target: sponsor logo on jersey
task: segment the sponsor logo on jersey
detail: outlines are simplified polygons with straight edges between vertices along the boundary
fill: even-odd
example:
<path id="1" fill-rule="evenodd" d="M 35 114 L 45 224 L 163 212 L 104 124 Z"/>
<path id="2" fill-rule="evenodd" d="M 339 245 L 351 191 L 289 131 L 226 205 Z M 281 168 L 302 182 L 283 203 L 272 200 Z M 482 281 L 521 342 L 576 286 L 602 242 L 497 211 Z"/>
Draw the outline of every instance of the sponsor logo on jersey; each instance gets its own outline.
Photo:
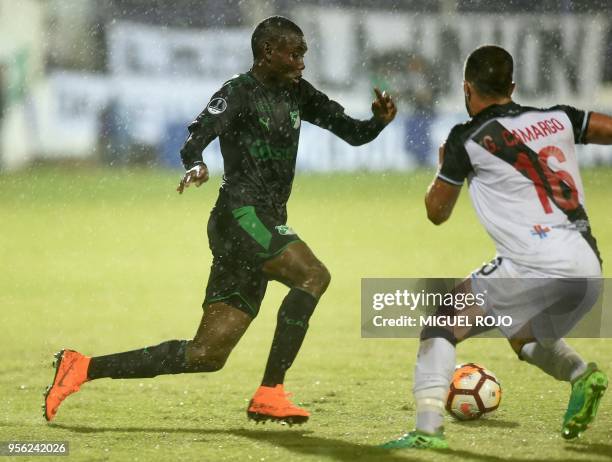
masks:
<path id="1" fill-rule="evenodd" d="M 212 99 L 209 103 L 207 107 L 208 112 L 213 115 L 216 115 L 224 112 L 227 108 L 227 104 L 226 100 L 220 97 L 219 97 Z"/>
<path id="2" fill-rule="evenodd" d="M 263 127 L 269 131 L 269 127 L 270 119 L 269 117 L 259 117 L 258 121 Z"/>
<path id="3" fill-rule="evenodd" d="M 294 230 L 290 227 L 286 225 L 279 225 L 275 226 L 275 228 L 281 236 L 282 235 L 294 235 L 296 234 Z"/>
<path id="4" fill-rule="evenodd" d="M 531 232 L 532 235 L 541 237 L 540 238 L 540 239 L 544 239 L 544 238 L 548 237 L 548 233 L 552 230 L 547 226 L 543 227 L 539 224 L 533 226 L 533 230 Z"/>
<path id="5" fill-rule="evenodd" d="M 258 101 L 256 102 L 255 103 L 255 107 L 258 113 L 268 115 L 272 113 L 272 106 L 268 103 L 264 101 Z"/>
<path id="6" fill-rule="evenodd" d="M 297 151 L 297 146 L 281 147 L 273 146 L 262 140 L 257 140 L 249 146 L 249 152 L 253 158 L 261 160 L 293 160 Z"/>
<path id="7" fill-rule="evenodd" d="M 299 110 L 295 110 L 290 112 L 290 117 L 291 123 L 294 129 L 298 129 L 300 126 L 301 121 L 300 118 Z"/>
<path id="8" fill-rule="evenodd" d="M 589 221 L 580 219 L 570 223 L 555 225 L 551 226 L 551 228 L 556 229 L 564 229 L 581 232 L 588 232 L 589 228 Z"/>

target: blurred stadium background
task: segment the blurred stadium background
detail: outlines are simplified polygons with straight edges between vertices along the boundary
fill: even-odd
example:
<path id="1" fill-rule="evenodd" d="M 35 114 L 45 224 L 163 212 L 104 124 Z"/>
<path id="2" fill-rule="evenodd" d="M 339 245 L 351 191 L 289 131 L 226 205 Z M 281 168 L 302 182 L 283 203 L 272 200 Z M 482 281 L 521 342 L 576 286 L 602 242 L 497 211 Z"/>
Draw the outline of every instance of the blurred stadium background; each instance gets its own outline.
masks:
<path id="1" fill-rule="evenodd" d="M 303 28 L 310 46 L 305 77 L 343 104 L 353 116 L 368 117 L 372 85 L 380 85 L 397 97 L 401 115 L 375 143 L 356 149 L 304 123 L 298 169 L 304 171 L 407 170 L 435 163 L 436 148 L 453 124 L 465 118 L 460 84 L 462 64 L 469 51 L 481 43 L 500 43 L 516 56 L 517 100 L 545 106 L 557 101 L 612 113 L 612 23 L 609 0 L 547 0 L 536 2 L 525 0 L 382 0 L 375 3 L 361 0 L 249 0 L 104 0 L 0 0 L 0 167 L 8 171 L 39 161 L 73 159 L 115 165 L 146 163 L 179 168 L 178 150 L 186 137 L 186 125 L 199 113 L 215 90 L 231 75 L 248 70 L 251 64 L 250 37 L 253 26 L 267 15 L 280 14 L 294 18 Z M 581 149 L 581 161 L 587 165 L 612 162 L 607 148 L 589 146 Z M 221 160 L 215 144 L 205 156 L 213 172 L 220 172 Z"/>

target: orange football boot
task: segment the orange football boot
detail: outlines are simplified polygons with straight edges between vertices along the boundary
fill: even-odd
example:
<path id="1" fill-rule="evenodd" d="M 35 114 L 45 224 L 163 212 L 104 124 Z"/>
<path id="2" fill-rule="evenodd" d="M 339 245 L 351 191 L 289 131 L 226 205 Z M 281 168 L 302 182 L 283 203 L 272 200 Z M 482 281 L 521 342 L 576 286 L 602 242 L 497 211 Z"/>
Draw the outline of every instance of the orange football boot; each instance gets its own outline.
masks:
<path id="1" fill-rule="evenodd" d="M 79 390 L 81 385 L 88 380 L 87 373 L 89 364 L 91 358 L 83 355 L 75 351 L 66 349 L 55 354 L 54 368 L 56 368 L 55 375 L 52 385 L 48 386 L 44 395 L 45 401 L 43 406 L 44 416 L 47 421 L 51 421 L 55 416 L 60 405 L 69 395 Z"/>
<path id="2" fill-rule="evenodd" d="M 310 415 L 308 411 L 295 405 L 288 399 L 292 395 L 285 392 L 283 384 L 279 384 L 274 387 L 260 386 L 255 393 L 249 404 L 247 411 L 248 418 L 258 422 L 264 422 L 268 420 L 283 422 L 290 424 L 302 424 L 306 422 Z"/>

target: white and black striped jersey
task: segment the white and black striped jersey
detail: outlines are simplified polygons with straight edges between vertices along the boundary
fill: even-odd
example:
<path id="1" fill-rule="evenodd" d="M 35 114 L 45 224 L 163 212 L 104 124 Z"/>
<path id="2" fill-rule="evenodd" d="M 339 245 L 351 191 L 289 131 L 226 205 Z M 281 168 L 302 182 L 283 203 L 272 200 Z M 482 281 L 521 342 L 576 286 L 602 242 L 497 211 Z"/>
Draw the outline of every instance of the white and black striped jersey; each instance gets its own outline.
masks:
<path id="1" fill-rule="evenodd" d="M 584 142 L 590 113 L 562 105 L 541 109 L 522 106 L 512 102 L 507 104 L 489 106 L 469 121 L 452 129 L 446 142 L 444 159 L 438 175 L 440 180 L 459 186 L 467 179 L 472 202 L 481 222 L 495 241 L 498 254 L 525 266 L 542 270 L 547 274 L 562 276 L 584 275 L 591 272 L 592 265 L 580 266 L 583 260 L 593 261 L 593 254 L 601 261 L 584 206 L 584 193 L 576 156 L 575 144 Z"/>

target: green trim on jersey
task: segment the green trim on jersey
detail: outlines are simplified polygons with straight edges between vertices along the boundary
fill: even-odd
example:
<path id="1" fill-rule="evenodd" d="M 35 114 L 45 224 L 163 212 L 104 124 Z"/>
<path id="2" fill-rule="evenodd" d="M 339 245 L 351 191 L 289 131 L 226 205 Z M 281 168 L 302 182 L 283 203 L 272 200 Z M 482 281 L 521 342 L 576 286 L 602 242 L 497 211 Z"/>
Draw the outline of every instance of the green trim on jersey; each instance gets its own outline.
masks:
<path id="1" fill-rule="evenodd" d="M 266 250 L 268 250 L 272 239 L 272 235 L 256 214 L 254 206 L 245 206 L 232 210 L 232 214 L 242 229 L 246 231 L 254 240 Z"/>
<path id="2" fill-rule="evenodd" d="M 238 292 L 233 292 L 233 293 L 226 295 L 216 297 L 206 300 L 206 306 L 209 306 L 210 304 L 229 299 L 234 296 L 238 297 L 244 304 L 250 310 L 253 317 L 257 316 L 259 310 L 255 310 L 247 300 Z"/>

